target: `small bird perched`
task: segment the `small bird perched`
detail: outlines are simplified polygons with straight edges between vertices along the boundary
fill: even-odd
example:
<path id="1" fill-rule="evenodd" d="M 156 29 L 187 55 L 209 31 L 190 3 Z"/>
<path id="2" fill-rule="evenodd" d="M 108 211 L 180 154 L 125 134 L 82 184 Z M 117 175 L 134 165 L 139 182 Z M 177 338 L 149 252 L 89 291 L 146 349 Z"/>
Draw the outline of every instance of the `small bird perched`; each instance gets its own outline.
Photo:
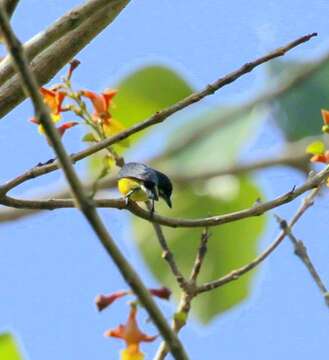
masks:
<path id="1" fill-rule="evenodd" d="M 130 199 L 134 201 L 146 201 L 150 200 L 152 204 L 151 212 L 154 213 L 154 201 L 158 201 L 159 197 L 163 198 L 169 207 L 172 207 L 171 199 L 172 189 L 172 184 L 169 178 L 164 174 L 156 170 L 141 163 L 131 162 L 124 165 L 119 172 L 117 177 L 118 179 L 118 188 L 120 192 L 127 200 Z"/>

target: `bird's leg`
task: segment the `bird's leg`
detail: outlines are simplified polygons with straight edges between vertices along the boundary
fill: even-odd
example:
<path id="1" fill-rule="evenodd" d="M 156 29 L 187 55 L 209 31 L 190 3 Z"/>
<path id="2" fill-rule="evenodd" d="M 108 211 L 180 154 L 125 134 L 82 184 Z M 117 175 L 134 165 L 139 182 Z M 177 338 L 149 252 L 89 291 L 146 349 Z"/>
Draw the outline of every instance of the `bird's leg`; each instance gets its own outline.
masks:
<path id="1" fill-rule="evenodd" d="M 128 206 L 129 202 L 129 200 L 130 196 L 138 190 L 138 188 L 135 188 L 133 189 L 126 194 L 124 198 L 125 200 L 125 205 Z"/>
<path id="2" fill-rule="evenodd" d="M 155 208 L 154 203 L 154 199 L 151 200 L 150 214 L 151 218 L 153 217 Z"/>

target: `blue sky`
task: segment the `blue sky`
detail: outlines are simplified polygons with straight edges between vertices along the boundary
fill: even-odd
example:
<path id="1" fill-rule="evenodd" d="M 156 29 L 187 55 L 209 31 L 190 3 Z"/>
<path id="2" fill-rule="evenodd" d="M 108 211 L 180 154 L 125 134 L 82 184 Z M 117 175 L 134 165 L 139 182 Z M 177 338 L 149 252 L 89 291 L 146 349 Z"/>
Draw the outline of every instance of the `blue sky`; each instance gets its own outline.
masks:
<path id="1" fill-rule="evenodd" d="M 291 52 L 286 58 L 313 59 L 329 49 L 328 36 L 329 2 L 317 0 L 249 1 L 218 2 L 209 0 L 199 1 L 146 0 L 142 2 L 133 1 L 109 28 L 80 53 L 79 58 L 83 64 L 76 79 L 77 86 L 98 90 L 111 86 L 124 75 L 143 64 L 160 63 L 175 67 L 194 87 L 199 88 L 260 55 L 307 33 L 318 31 L 319 37 Z M 118 310 L 98 315 L 93 304 L 94 296 L 101 292 L 108 292 L 127 287 L 85 221 L 78 212 L 71 210 L 59 210 L 17 222 L 1 225 L 0 270 L 0 329 L 15 331 L 28 360 L 60 360 L 115 359 L 122 343 L 102 338 L 103 331 L 124 321 L 125 302 L 116 305 Z M 193 360 L 224 358 L 228 360 L 294 358 L 304 359 L 319 358 L 327 352 L 328 331 L 327 327 L 328 311 L 316 287 L 303 267 L 293 255 L 290 243 L 285 241 L 261 268 L 253 287 L 253 293 L 249 300 L 205 327 L 192 320 L 182 333 L 182 338 Z M 32 114 L 31 105 L 26 101 L 0 121 L 1 172 L 0 181 L 3 182 L 51 156 L 51 151 L 27 120 Z M 321 198 L 296 228 L 296 235 L 305 241 L 321 275 L 329 283 L 327 232 L 328 207 L 326 198 Z M 20 4 L 12 22 L 21 40 L 26 40 L 79 2 L 71 0 L 36 1 L 32 0 Z M 116 241 L 149 286 L 157 285 L 143 263 L 135 248 L 127 214 L 103 209 L 101 213 Z M 267 86 L 264 68 L 260 68 L 206 100 L 204 104 L 233 103 L 249 97 Z M 282 167 L 257 173 L 257 180 L 268 198 L 282 193 L 304 180 L 297 172 Z M 249 157 L 282 142 L 279 130 L 263 128 L 250 147 Z M 59 172 L 20 188 L 16 193 L 35 188 L 42 191 L 47 184 L 63 181 Z M 261 244 L 262 248 L 272 240 L 278 231 L 273 220 L 269 225 Z M 70 136 L 65 140 L 70 152 L 76 150 L 79 146 L 79 137 Z M 299 200 L 278 210 L 282 216 L 289 217 L 298 204 Z M 169 317 L 176 304 L 162 304 L 162 308 Z M 146 353 L 153 354 L 158 344 L 143 346 Z M 148 149 L 142 148 L 134 157 L 142 159 Z M 146 323 L 145 327 L 150 334 L 155 330 Z"/>

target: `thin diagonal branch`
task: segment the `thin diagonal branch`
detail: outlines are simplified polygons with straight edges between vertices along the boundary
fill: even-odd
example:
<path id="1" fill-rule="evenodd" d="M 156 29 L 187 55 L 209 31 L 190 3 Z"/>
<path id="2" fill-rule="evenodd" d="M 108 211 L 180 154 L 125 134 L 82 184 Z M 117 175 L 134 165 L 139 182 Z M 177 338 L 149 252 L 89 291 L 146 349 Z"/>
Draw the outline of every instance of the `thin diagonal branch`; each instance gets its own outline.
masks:
<path id="1" fill-rule="evenodd" d="M 143 284 L 138 275 L 124 257 L 109 234 L 97 213 L 93 202 L 85 195 L 83 187 L 61 142 L 59 134 L 52 121 L 48 110 L 39 93 L 37 82 L 30 69 L 21 44 L 12 31 L 4 9 L 0 4 L 0 25 L 9 51 L 12 57 L 14 65 L 21 78 L 22 84 L 26 92 L 31 98 L 38 119 L 43 126 L 48 139 L 54 150 L 58 158 L 59 163 L 62 168 L 67 180 L 71 187 L 72 193 L 78 208 L 82 211 L 94 231 L 121 273 L 141 302 L 147 310 L 152 320 L 167 343 L 174 357 L 181 360 L 188 359 L 183 347 L 176 335 L 171 329 L 145 286 Z"/>
<path id="2" fill-rule="evenodd" d="M 279 245 L 284 239 L 290 233 L 292 228 L 310 206 L 311 205 L 305 205 L 305 201 L 307 204 L 311 198 L 312 201 L 318 193 L 318 188 L 312 190 L 310 194 L 305 198 L 309 200 L 304 200 L 302 205 L 296 212 L 289 223 L 289 225 L 284 219 L 280 224 L 282 230 L 278 236 L 269 247 L 252 261 L 246 265 L 238 269 L 234 270 L 228 274 L 214 281 L 209 282 L 202 285 L 198 287 L 197 293 L 201 293 L 209 291 L 224 285 L 232 281 L 236 280 L 253 269 L 265 260 Z"/>
<path id="3" fill-rule="evenodd" d="M 244 65 L 238 69 L 217 80 L 213 83 L 207 86 L 199 92 L 194 93 L 173 105 L 158 112 L 149 118 L 137 124 L 114 136 L 108 138 L 72 156 L 71 160 L 74 162 L 81 160 L 99 151 L 127 138 L 133 134 L 154 125 L 162 122 L 175 113 L 201 100 L 205 97 L 212 94 L 221 88 L 231 83 L 240 77 L 250 72 L 257 66 L 277 57 L 283 56 L 287 52 L 297 46 L 309 40 L 317 34 L 312 32 L 312 34 L 304 36 L 266 55 Z M 49 173 L 58 169 L 58 165 L 55 161 L 54 163 L 34 168 L 24 174 L 12 184 L 8 183 L 6 189 L 7 192 L 13 187 L 18 185 L 32 178 Z M 6 91 L 2 92 L 0 87 L 0 98 L 4 102 L 16 101 L 18 88 L 12 84 L 8 84 L 10 93 Z M 12 107 L 3 106 L 0 99 L 0 116 L 3 109 L 9 109 Z M 10 96 L 8 100 L 6 96 Z"/>
<path id="4" fill-rule="evenodd" d="M 328 307 L 329 305 L 329 295 L 327 287 L 325 286 L 309 255 L 306 247 L 302 241 L 297 239 L 294 235 L 290 227 L 288 227 L 286 232 L 293 245 L 295 255 L 298 256 L 305 266 L 322 294 Z M 304 200 L 302 204 L 298 213 L 300 217 L 306 210 L 312 206 L 315 198 L 318 194 L 322 187 L 318 187 L 311 192 L 309 194 Z M 276 217 L 280 225 L 285 221 L 278 216 Z M 294 219 L 294 224 L 298 219 L 298 218 Z"/>
<path id="5" fill-rule="evenodd" d="M 328 63 L 329 59 L 329 52 L 323 56 L 313 61 L 306 69 L 304 68 L 300 70 L 295 74 L 280 83 L 273 89 L 263 92 L 251 100 L 249 100 L 239 106 L 234 106 L 234 108 L 221 115 L 214 121 L 205 124 L 196 131 L 181 138 L 180 141 L 170 145 L 170 147 L 161 154 L 153 159 L 154 162 L 159 162 L 177 155 L 179 153 L 186 150 L 189 146 L 194 145 L 214 132 L 234 123 L 235 121 L 239 121 L 242 115 L 247 113 L 258 106 L 265 105 L 283 97 L 287 92 L 292 90 L 297 87 Z"/>
<path id="6" fill-rule="evenodd" d="M 34 58 L 30 64 L 39 84 L 41 85 L 46 83 L 64 66 L 83 48 L 95 37 L 110 24 L 126 5 L 128 4 L 129 0 L 122 0 L 114 5 L 110 4 L 96 12 L 78 26 L 75 30 L 71 31 L 66 35 L 62 37 Z M 22 89 L 19 77 L 15 75 L 2 84 L 0 88 L 0 118 L 5 115 L 22 101 L 26 98 Z"/>
<path id="7" fill-rule="evenodd" d="M 78 27 L 86 20 L 100 10 L 105 11 L 102 9 L 109 5 L 113 5 L 117 4 L 122 0 L 92 0 L 74 8 L 57 20 L 47 28 L 34 36 L 24 44 L 24 50 L 27 57 L 30 60 L 54 43 L 62 37 Z M 1 63 L 0 70 L 0 84 L 2 84 L 10 78 L 14 73 L 9 54 Z M 9 3 L 15 2 L 19 2 L 16 0 L 14 1 L 9 1 Z"/>
<path id="8" fill-rule="evenodd" d="M 158 223 L 152 223 L 152 225 L 154 229 L 160 245 L 163 251 L 162 256 L 162 257 L 168 264 L 178 284 L 183 290 L 188 288 L 188 286 L 187 282 L 185 278 L 179 269 L 173 254 L 168 245 L 168 243 L 164 235 L 163 231 L 161 227 Z M 150 212 L 152 208 L 151 203 L 147 203 L 147 207 Z"/>
<path id="9" fill-rule="evenodd" d="M 210 236 L 209 232 L 207 228 L 202 231 L 200 243 L 196 257 L 192 268 L 190 277 L 189 282 L 189 288 L 185 289 L 182 289 L 181 299 L 172 323 L 172 329 L 177 333 L 183 328 L 186 323 L 189 313 L 191 309 L 192 300 L 196 295 L 196 282 L 200 272 L 207 250 L 207 246 L 208 240 Z M 168 348 L 164 342 L 162 342 L 159 347 L 156 354 L 154 360 L 163 360 L 168 353 Z"/>
<path id="10" fill-rule="evenodd" d="M 194 265 L 193 265 L 190 277 L 190 281 L 194 283 L 196 283 L 198 277 L 205 257 L 207 250 L 207 244 L 210 237 L 209 230 L 208 228 L 205 228 L 201 235 L 200 245 L 199 246 L 196 258 L 195 257 Z"/>

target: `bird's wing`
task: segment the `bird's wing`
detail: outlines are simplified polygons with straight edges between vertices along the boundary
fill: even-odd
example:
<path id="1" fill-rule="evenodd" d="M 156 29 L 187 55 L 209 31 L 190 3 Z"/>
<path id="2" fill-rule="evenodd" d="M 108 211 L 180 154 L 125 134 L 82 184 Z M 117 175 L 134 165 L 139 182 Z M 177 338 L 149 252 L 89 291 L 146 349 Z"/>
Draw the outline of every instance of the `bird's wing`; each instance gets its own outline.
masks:
<path id="1" fill-rule="evenodd" d="M 118 174 L 118 179 L 128 177 L 128 178 L 132 178 L 157 185 L 158 183 L 158 178 L 156 172 L 151 168 L 145 165 L 144 164 L 131 162 L 124 165 L 121 169 Z"/>

